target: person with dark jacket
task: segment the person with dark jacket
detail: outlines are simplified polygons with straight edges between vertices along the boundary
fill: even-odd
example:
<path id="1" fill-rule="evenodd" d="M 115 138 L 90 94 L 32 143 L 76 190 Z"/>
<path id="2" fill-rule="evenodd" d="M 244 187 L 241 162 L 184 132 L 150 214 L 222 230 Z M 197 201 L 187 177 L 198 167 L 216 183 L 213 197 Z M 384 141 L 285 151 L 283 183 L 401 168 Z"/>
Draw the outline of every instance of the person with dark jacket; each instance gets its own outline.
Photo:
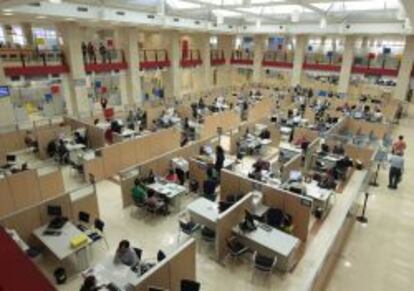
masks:
<path id="1" fill-rule="evenodd" d="M 225 155 L 224 150 L 221 146 L 217 146 L 216 149 L 216 158 L 214 167 L 218 174 L 219 173 L 223 167 L 225 159 Z"/>

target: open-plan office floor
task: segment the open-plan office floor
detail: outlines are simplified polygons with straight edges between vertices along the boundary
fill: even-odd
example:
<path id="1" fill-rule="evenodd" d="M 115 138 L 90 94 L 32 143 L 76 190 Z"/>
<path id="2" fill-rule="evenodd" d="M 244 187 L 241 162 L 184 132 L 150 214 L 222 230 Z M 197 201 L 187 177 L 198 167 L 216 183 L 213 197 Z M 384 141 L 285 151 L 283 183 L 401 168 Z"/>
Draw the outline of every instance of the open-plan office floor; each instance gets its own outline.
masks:
<path id="1" fill-rule="evenodd" d="M 400 133 L 405 135 L 408 143 L 406 158 L 406 171 L 401 185 L 398 191 L 390 191 L 387 187 L 388 170 L 382 169 L 380 173 L 379 180 L 380 187 L 370 189 L 371 194 L 368 206 L 369 223 L 364 226 L 357 223 L 351 232 L 346 246 L 338 256 L 339 260 L 327 287 L 328 291 L 355 290 L 367 290 L 372 288 L 376 290 L 410 290 L 414 272 L 414 268 L 411 264 L 414 258 L 412 252 L 414 199 L 409 190 L 414 184 L 410 179 L 411 169 L 409 162 L 414 153 L 414 149 L 410 145 L 414 138 L 414 133 L 409 129 L 414 119 L 411 116 L 401 122 L 394 132 L 396 136 Z M 121 194 L 120 187 L 114 182 L 106 180 L 97 183 L 97 189 L 101 218 L 106 222 L 106 235 L 109 245 L 109 251 L 104 244 L 95 246 L 92 250 L 91 265 L 101 260 L 103 256 L 113 255 L 120 239 L 129 239 L 134 245 L 144 250 L 144 258 L 155 258 L 158 250 L 169 247 L 177 242 L 178 234 L 178 213 L 172 214 L 167 217 L 144 214 L 134 208 L 122 209 Z M 204 290 L 274 290 L 283 289 L 284 276 L 278 273 L 268 277 L 253 272 L 252 265 L 248 263 L 251 255 L 246 255 L 242 261 L 226 260 L 219 264 L 214 259 L 214 248 L 203 241 L 199 241 L 197 256 L 197 278 L 202 284 Z M 76 275 L 70 278 L 65 285 L 59 286 L 59 290 L 77 290 L 81 283 L 81 277 Z M 197 197 L 193 194 L 188 194 L 182 204 L 182 210 L 190 202 Z M 48 258 L 48 265 L 41 264 L 43 268 L 48 268 L 49 272 L 58 265 Z"/>

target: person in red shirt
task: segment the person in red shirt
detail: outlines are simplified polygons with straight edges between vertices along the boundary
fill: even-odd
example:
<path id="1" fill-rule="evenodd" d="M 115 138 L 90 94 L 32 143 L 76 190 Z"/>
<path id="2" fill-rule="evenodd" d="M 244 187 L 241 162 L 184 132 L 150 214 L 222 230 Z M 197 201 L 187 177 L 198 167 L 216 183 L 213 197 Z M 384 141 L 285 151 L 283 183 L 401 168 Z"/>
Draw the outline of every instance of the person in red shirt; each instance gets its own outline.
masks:
<path id="1" fill-rule="evenodd" d="M 178 176 L 175 172 L 174 169 L 170 169 L 169 172 L 170 173 L 166 176 L 166 180 L 173 183 L 177 183 L 178 181 Z"/>
<path id="2" fill-rule="evenodd" d="M 392 149 L 394 154 L 404 154 L 404 152 L 406 148 L 406 144 L 403 136 L 399 136 L 398 140 L 395 142 L 394 143 Z"/>

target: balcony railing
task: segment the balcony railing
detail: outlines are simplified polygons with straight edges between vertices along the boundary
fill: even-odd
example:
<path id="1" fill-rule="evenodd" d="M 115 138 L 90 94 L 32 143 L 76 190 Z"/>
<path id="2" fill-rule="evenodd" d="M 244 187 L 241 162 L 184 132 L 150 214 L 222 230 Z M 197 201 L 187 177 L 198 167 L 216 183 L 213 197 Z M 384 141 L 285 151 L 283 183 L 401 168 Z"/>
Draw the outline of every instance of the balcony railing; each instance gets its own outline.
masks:
<path id="1" fill-rule="evenodd" d="M 185 55 L 183 54 L 180 61 L 180 65 L 183 67 L 194 67 L 198 66 L 202 64 L 201 54 L 199 50 L 188 50 L 188 51 Z"/>
<path id="2" fill-rule="evenodd" d="M 353 73 L 362 74 L 366 74 L 388 76 L 397 76 L 401 63 L 400 59 L 395 56 L 381 55 L 368 54 L 367 56 L 356 56 L 354 59 L 352 71 Z"/>
<path id="3" fill-rule="evenodd" d="M 103 72 L 124 70 L 127 69 L 127 64 L 125 58 L 124 51 L 119 49 L 108 49 L 104 52 L 97 52 L 92 54 L 83 55 L 84 65 L 85 63 L 85 69 L 88 73 L 93 72 Z"/>
<path id="4" fill-rule="evenodd" d="M 140 57 L 140 70 L 147 70 L 160 69 L 171 66 L 167 51 L 163 49 L 143 49 L 139 51 Z"/>
<path id="5" fill-rule="evenodd" d="M 262 63 L 263 66 L 271 67 L 292 68 L 293 64 L 292 52 L 284 51 L 266 51 L 263 58 Z"/>
<path id="6" fill-rule="evenodd" d="M 254 56 L 253 52 L 252 52 L 245 50 L 233 50 L 232 53 L 230 62 L 231 64 L 242 65 L 253 65 L 253 60 Z"/>
<path id="7" fill-rule="evenodd" d="M 219 50 L 215 49 L 210 51 L 210 62 L 212 66 L 216 66 L 223 65 L 226 63 L 224 52 L 224 50 Z"/>
<path id="8" fill-rule="evenodd" d="M 34 75 L 55 74 L 64 73 L 69 71 L 65 61 L 64 54 L 58 50 L 45 50 L 23 49 L 0 49 L 0 56 L 2 60 L 6 75 L 10 76 L 27 75 Z"/>
<path id="9" fill-rule="evenodd" d="M 337 53 L 328 54 L 314 53 L 307 53 L 305 56 L 305 63 L 308 64 L 332 65 L 336 66 L 340 66 L 342 62 L 342 55 Z"/>

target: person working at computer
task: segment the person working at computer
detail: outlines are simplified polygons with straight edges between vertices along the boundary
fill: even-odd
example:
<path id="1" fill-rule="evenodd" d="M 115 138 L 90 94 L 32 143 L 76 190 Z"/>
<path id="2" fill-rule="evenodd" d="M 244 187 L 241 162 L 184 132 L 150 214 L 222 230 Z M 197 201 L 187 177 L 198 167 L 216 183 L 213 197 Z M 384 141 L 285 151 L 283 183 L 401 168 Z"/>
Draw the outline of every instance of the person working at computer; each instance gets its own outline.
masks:
<path id="1" fill-rule="evenodd" d="M 133 199 L 135 202 L 140 204 L 145 203 L 148 195 L 146 190 L 142 184 L 142 183 L 138 178 L 136 179 L 135 179 L 133 188 L 131 190 L 132 195 Z"/>
<path id="2" fill-rule="evenodd" d="M 170 170 L 169 168 L 169 173 L 166 175 L 165 179 L 169 182 L 174 183 L 178 183 L 178 175 L 177 175 L 175 170 L 171 168 Z"/>
<path id="3" fill-rule="evenodd" d="M 80 132 L 76 131 L 74 133 L 74 142 L 77 144 L 81 144 L 86 146 L 87 144 L 87 143 L 86 139 L 82 136 Z"/>
<path id="4" fill-rule="evenodd" d="M 130 247 L 130 244 L 128 240 L 122 240 L 119 244 L 114 258 L 114 262 L 115 264 L 119 264 L 121 263 L 128 266 L 132 267 L 137 265 L 138 263 L 139 265 L 139 259 L 137 255 L 134 250 Z"/>

